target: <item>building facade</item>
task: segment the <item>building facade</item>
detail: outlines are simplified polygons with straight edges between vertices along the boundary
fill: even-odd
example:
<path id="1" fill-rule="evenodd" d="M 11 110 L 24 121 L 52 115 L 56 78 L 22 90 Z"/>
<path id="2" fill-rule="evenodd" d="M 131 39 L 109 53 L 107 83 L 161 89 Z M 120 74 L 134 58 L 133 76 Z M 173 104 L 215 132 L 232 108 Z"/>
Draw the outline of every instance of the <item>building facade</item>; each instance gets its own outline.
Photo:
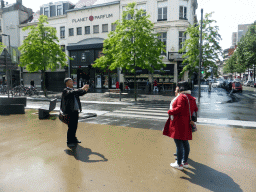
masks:
<path id="1" fill-rule="evenodd" d="M 92 65 L 97 58 L 100 57 L 103 47 L 103 41 L 107 38 L 110 31 L 115 29 L 114 21 L 121 19 L 122 13 L 127 5 L 134 1 L 128 0 L 115 1 L 107 0 L 100 0 L 88 6 L 82 6 L 84 1 L 80 1 L 79 8 L 73 8 L 63 11 L 64 15 L 58 15 L 49 18 L 49 26 L 56 27 L 58 36 L 60 40 L 59 44 L 65 47 L 66 53 L 74 59 L 69 62 L 68 71 L 58 71 L 55 73 L 62 73 L 73 78 L 75 82 L 75 86 L 79 88 L 85 83 L 94 83 L 96 88 L 114 88 L 116 80 L 123 83 L 128 81 L 133 87 L 133 76 L 130 74 L 124 74 L 119 70 L 109 72 L 105 72 L 98 69 L 92 68 Z M 167 86 L 179 80 L 188 80 L 188 71 L 182 79 L 179 79 L 178 76 L 183 67 L 182 62 L 182 54 L 177 52 L 182 48 L 182 43 L 187 38 L 184 33 L 191 23 L 192 25 L 196 19 L 197 0 L 157 0 L 136 0 L 137 5 L 137 9 L 143 9 L 150 15 L 150 19 L 154 24 L 155 31 L 161 34 L 160 39 L 166 46 L 166 53 L 162 52 L 163 61 L 167 66 L 163 69 L 165 72 L 156 71 L 152 75 L 146 70 L 138 68 L 136 71 L 139 88 L 144 88 L 148 79 L 151 83 L 155 78 L 159 82 Z M 54 11 L 51 11 L 50 3 L 42 6 L 40 10 L 42 14 L 54 15 Z M 28 32 L 23 32 L 22 28 L 28 25 L 20 25 L 20 39 L 24 39 Z M 51 10 L 56 10 L 57 3 Z M 30 24 L 38 24 L 35 22 Z"/>
<path id="2" fill-rule="evenodd" d="M 31 21 L 33 17 L 33 10 L 22 5 L 22 0 L 16 0 L 16 3 L 10 4 L 1 0 L 0 19 L 0 42 L 1 42 L 6 46 L 8 51 L 11 56 L 12 63 L 16 64 L 15 65 L 15 69 L 14 67 L 11 71 L 12 80 L 11 83 L 12 85 L 16 85 L 20 83 L 20 68 L 18 67 L 19 59 L 19 53 L 18 48 L 20 45 L 20 30 L 19 25 Z M 0 68 L 0 79 L 5 82 L 5 73 L 3 69 L 4 68 Z"/>

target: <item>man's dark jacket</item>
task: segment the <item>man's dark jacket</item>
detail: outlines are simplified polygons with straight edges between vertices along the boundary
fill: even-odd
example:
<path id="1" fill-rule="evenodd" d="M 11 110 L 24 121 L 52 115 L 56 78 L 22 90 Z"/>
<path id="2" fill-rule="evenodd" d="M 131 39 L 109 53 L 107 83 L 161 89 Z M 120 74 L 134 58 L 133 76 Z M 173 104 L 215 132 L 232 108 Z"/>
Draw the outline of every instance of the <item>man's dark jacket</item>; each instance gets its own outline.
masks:
<path id="1" fill-rule="evenodd" d="M 74 89 L 69 88 L 65 88 L 62 93 L 61 104 L 60 108 L 64 114 L 69 114 L 73 112 L 74 112 L 74 100 L 76 97 L 79 106 L 80 112 L 82 111 L 81 104 L 79 96 L 82 96 L 87 93 L 87 92 L 81 89 L 74 90 Z"/>

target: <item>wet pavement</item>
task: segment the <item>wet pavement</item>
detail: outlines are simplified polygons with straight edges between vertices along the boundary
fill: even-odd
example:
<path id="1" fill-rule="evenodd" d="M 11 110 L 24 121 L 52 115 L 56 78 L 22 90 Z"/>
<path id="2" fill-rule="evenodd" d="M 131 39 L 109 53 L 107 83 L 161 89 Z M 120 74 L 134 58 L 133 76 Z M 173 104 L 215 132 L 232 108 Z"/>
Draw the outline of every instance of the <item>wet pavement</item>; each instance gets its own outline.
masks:
<path id="1" fill-rule="evenodd" d="M 0 171 L 0 191 L 6 192 L 13 191 L 39 192 L 44 191 L 63 191 L 67 192 L 90 191 L 110 192 L 117 191 L 123 192 L 128 191 L 169 191 L 230 191 L 234 192 L 247 191 L 254 191 L 256 187 L 256 162 L 255 158 L 256 138 L 255 129 L 239 129 L 232 127 L 226 127 L 207 125 L 198 125 L 198 131 L 193 134 L 193 140 L 189 142 L 191 150 L 188 163 L 190 167 L 182 171 L 171 168 L 170 163 L 174 162 L 175 145 L 173 140 L 163 135 L 161 131 L 155 130 L 138 129 L 127 127 L 108 125 L 91 124 L 80 122 L 78 126 L 77 137 L 83 142 L 74 148 L 67 148 L 66 143 L 66 136 L 67 126 L 63 124 L 53 115 L 47 120 L 38 120 L 38 114 L 32 110 L 26 110 L 26 115 L 18 115 L 0 116 L 0 154 L 1 158 Z"/>
<path id="2" fill-rule="evenodd" d="M 84 119 L 85 114 L 81 114 L 80 121 L 96 124 L 114 125 L 159 130 L 159 127 L 162 127 L 168 117 L 167 110 L 168 110 L 170 101 L 174 98 L 173 92 L 169 91 L 163 92 L 158 92 L 146 93 L 142 90 L 139 90 L 139 95 L 137 104 L 134 101 L 134 96 L 133 91 L 125 92 L 120 102 L 119 99 L 119 95 L 111 94 L 111 95 L 105 90 L 98 89 L 85 95 L 81 98 L 83 113 L 93 113 L 97 114 L 97 118 Z M 198 124 L 210 124 L 232 126 L 236 126 L 242 128 L 256 128 L 256 92 L 254 88 L 245 87 L 243 93 L 235 93 L 231 94 L 221 88 L 213 88 L 209 94 L 207 85 L 201 85 L 201 101 L 198 105 L 199 110 L 198 115 Z M 37 109 L 48 103 L 51 98 L 60 98 L 61 93 L 49 94 L 49 99 L 42 96 L 28 97 L 27 108 L 33 108 Z M 195 86 L 191 94 L 196 97 L 198 102 L 198 86 Z M 60 101 L 59 99 L 55 110 L 59 110 Z"/>

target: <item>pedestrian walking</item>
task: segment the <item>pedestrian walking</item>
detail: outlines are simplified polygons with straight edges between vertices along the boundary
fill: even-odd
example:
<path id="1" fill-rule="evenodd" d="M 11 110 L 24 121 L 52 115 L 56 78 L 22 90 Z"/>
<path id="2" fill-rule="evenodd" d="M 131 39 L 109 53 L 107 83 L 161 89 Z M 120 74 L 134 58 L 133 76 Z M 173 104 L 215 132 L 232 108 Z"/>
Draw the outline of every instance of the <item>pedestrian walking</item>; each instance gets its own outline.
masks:
<path id="1" fill-rule="evenodd" d="M 211 92 L 212 82 L 210 80 L 209 83 L 208 92 Z"/>
<path id="2" fill-rule="evenodd" d="M 157 91 L 158 92 L 159 91 L 157 85 L 157 80 L 155 78 L 154 82 L 153 86 L 154 84 L 154 88 L 153 91 Z"/>
<path id="3" fill-rule="evenodd" d="M 33 86 L 34 88 L 34 80 L 32 79 L 30 83 L 32 88 Z"/>
<path id="4" fill-rule="evenodd" d="M 61 104 L 60 108 L 63 113 L 67 115 L 68 123 L 67 140 L 67 144 L 70 146 L 75 146 L 75 144 L 80 143 L 82 142 L 77 139 L 76 134 L 77 129 L 79 114 L 79 110 L 81 113 L 82 109 L 81 104 L 79 96 L 82 96 L 87 93 L 88 89 L 89 89 L 89 85 L 85 85 L 80 89 L 74 90 L 73 87 L 73 80 L 70 78 L 66 78 L 65 77 L 64 82 L 66 86 L 62 93 Z"/>
<path id="5" fill-rule="evenodd" d="M 184 168 L 188 168 L 188 159 L 190 148 L 188 140 L 192 140 L 192 130 L 191 123 L 192 125 L 191 119 L 192 113 L 198 111 L 195 98 L 191 96 L 191 92 L 190 87 L 188 82 L 182 81 L 183 82 L 178 82 L 175 93 L 176 97 L 173 100 L 170 105 L 170 109 L 168 113 L 171 117 L 168 131 L 163 134 L 174 139 L 176 145 L 177 161 L 174 163 L 169 164 L 174 168 L 181 170 Z"/>
<path id="6" fill-rule="evenodd" d="M 116 85 L 116 89 L 119 89 L 119 82 L 117 80 Z"/>

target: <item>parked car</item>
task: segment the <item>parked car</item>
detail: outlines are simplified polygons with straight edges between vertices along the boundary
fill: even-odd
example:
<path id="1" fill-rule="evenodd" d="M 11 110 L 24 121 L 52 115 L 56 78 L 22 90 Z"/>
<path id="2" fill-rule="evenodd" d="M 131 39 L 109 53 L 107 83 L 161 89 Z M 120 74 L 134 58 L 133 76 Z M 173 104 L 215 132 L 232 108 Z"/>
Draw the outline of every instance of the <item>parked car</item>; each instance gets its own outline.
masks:
<path id="1" fill-rule="evenodd" d="M 254 82 L 250 84 L 250 87 L 256 87 L 256 82 Z"/>
<path id="2" fill-rule="evenodd" d="M 239 82 L 233 82 L 232 84 L 232 88 L 233 92 L 239 91 L 242 92 L 242 84 Z"/>
<path id="3" fill-rule="evenodd" d="M 251 80 L 249 80 L 245 82 L 244 85 L 245 86 L 249 86 L 253 83 L 255 83 Z"/>
<path id="4" fill-rule="evenodd" d="M 216 82 L 212 83 L 212 87 L 221 87 L 222 83 L 222 81 L 214 81 Z"/>

